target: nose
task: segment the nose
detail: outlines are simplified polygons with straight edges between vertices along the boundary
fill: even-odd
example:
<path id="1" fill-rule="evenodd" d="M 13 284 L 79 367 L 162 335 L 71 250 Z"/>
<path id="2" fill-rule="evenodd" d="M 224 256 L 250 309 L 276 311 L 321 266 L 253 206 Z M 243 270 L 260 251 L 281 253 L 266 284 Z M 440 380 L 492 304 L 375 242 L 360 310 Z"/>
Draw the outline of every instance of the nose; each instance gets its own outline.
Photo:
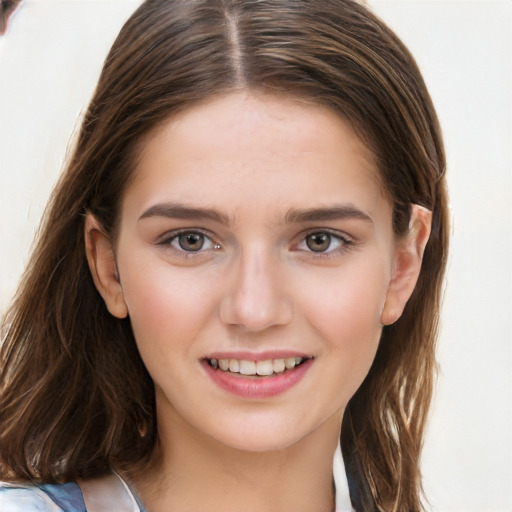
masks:
<path id="1" fill-rule="evenodd" d="M 276 258 L 265 255 L 264 250 L 244 251 L 230 269 L 229 282 L 220 304 L 220 318 L 226 324 L 237 327 L 247 332 L 258 332 L 272 327 L 288 325 L 291 321 L 293 312 L 292 303 L 285 290 L 283 274 L 280 270 L 280 266 Z"/>

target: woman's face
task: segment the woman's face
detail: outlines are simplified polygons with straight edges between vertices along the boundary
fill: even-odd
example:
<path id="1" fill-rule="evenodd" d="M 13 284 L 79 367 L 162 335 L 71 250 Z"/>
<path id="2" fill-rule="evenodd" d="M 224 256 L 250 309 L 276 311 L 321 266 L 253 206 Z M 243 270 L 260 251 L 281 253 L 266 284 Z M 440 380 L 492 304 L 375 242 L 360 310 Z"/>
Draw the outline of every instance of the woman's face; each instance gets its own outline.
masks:
<path id="1" fill-rule="evenodd" d="M 116 257 L 121 296 L 116 298 L 126 306 L 140 353 L 155 384 L 159 422 L 182 426 L 231 447 L 261 451 L 285 448 L 329 425 L 333 431 L 339 428 L 345 406 L 368 373 L 381 336 L 381 317 L 398 252 L 392 230 L 392 207 L 383 190 L 373 158 L 346 122 L 329 110 L 291 99 L 245 93 L 233 93 L 196 106 L 172 118 L 147 139 L 134 178 L 123 199 Z"/>

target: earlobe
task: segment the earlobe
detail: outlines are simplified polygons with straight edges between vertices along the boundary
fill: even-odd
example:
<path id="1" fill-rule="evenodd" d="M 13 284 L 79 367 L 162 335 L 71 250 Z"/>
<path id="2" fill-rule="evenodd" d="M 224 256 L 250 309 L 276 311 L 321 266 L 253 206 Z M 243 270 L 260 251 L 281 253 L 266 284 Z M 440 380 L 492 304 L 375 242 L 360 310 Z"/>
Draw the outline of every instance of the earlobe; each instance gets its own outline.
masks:
<path id="1" fill-rule="evenodd" d="M 113 247 L 110 239 L 105 233 L 99 222 L 89 211 L 86 216 L 85 225 L 85 249 L 88 262 L 95 286 L 103 298 L 110 313 L 117 318 L 125 318 L 128 314 L 127 306 L 124 300 L 123 291 L 119 280 Z"/>
<path id="2" fill-rule="evenodd" d="M 381 314 L 381 325 L 391 325 L 399 319 L 416 285 L 420 272 L 424 251 L 430 235 L 432 218 L 432 211 L 418 205 L 411 205 L 411 216 L 408 233 L 398 242 L 394 266 L 388 288 L 385 302 Z"/>

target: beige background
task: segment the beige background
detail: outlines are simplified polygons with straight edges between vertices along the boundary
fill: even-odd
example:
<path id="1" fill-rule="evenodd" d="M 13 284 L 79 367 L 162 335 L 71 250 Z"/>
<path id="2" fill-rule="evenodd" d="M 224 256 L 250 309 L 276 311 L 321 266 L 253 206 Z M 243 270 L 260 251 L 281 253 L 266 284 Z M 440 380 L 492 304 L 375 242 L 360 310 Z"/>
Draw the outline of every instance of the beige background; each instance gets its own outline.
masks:
<path id="1" fill-rule="evenodd" d="M 511 246 L 512 230 L 511 123 L 512 3 L 507 0 L 371 0 L 370 6 L 395 29 L 416 56 L 429 86 L 443 126 L 448 155 L 453 225 L 453 236 L 439 353 L 441 372 L 423 463 L 425 483 L 434 511 L 489 512 L 512 511 L 512 415 Z M 26 0 L 14 17 L 8 32 L 0 41 L 0 311 L 4 311 L 26 261 L 33 234 L 51 188 L 61 168 L 70 135 L 93 90 L 104 57 L 125 18 L 135 9 L 138 0 Z"/>

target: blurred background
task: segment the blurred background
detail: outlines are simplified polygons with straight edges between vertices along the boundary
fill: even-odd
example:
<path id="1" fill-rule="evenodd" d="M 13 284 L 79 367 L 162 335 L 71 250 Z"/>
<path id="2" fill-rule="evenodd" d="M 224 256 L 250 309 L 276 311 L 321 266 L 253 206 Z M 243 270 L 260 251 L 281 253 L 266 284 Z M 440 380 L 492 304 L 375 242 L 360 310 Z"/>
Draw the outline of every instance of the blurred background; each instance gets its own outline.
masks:
<path id="1" fill-rule="evenodd" d="M 446 142 L 452 218 L 452 239 L 439 348 L 440 375 L 423 458 L 424 484 L 434 512 L 512 512 L 512 148 L 512 3 L 508 0 L 368 0 L 368 5 L 396 31 L 417 58 L 438 111 Z M 139 0 L 24 0 L 12 16 L 4 36 L 0 36 L 0 313 L 5 311 L 26 262 L 35 230 L 51 189 L 58 176 L 74 133 L 94 88 L 103 60 L 123 22 L 139 4 Z"/>

